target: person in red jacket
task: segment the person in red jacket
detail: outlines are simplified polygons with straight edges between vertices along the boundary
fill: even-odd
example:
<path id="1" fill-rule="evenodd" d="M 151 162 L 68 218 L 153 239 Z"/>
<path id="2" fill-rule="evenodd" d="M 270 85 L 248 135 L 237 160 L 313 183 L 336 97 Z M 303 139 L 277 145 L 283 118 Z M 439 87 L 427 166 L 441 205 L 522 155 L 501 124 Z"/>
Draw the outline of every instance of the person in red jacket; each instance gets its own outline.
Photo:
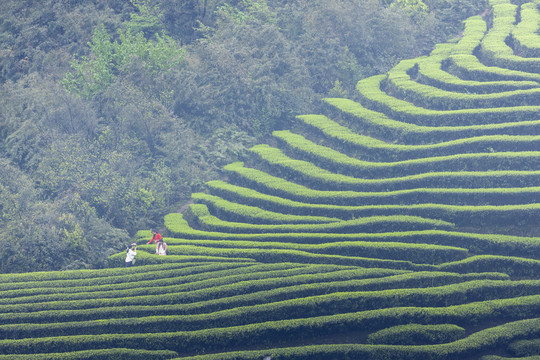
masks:
<path id="1" fill-rule="evenodd" d="M 160 240 L 163 241 L 161 234 L 156 230 L 152 230 L 152 235 L 153 233 L 152 239 L 146 244 L 152 244 L 150 243 L 155 242 L 156 244 L 156 255 L 159 251 L 160 245 L 161 245 Z"/>

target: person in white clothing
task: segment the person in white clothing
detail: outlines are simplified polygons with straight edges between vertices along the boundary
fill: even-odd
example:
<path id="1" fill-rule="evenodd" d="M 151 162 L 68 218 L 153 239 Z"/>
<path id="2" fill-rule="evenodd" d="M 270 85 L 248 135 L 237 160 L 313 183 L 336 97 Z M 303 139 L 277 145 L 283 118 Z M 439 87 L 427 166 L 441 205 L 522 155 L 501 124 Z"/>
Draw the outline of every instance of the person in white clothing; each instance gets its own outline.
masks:
<path id="1" fill-rule="evenodd" d="M 126 260 L 125 261 L 126 265 L 124 266 L 128 267 L 133 266 L 136 254 L 136 247 L 137 247 L 136 243 L 131 243 L 133 244 L 130 244 L 127 250 Z"/>
<path id="2" fill-rule="evenodd" d="M 167 244 L 162 240 L 164 239 L 160 239 L 158 242 L 157 248 L 156 249 L 156 253 L 159 255 L 166 255 Z"/>

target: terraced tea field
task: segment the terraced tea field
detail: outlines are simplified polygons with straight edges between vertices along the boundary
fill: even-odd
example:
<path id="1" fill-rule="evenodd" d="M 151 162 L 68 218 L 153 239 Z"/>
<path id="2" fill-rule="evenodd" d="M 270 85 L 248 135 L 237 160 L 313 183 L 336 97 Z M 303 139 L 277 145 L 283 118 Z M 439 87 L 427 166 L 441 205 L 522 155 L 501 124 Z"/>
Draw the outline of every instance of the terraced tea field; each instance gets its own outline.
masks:
<path id="1" fill-rule="evenodd" d="M 393 359 L 540 359 L 540 0 L 526 1 L 519 6 L 507 0 L 491 0 L 488 13 L 467 19 L 462 36 L 454 42 L 439 44 L 430 55 L 402 61 L 386 74 L 359 81 L 357 99 L 327 98 L 324 113 L 300 115 L 290 130 L 275 132 L 269 142 L 252 147 L 250 159 L 225 166 L 227 180 L 207 182 L 207 192 L 192 194 L 193 202 L 185 212 L 169 214 L 165 219 L 168 256 L 154 255 L 154 245 L 145 245 L 150 231 L 140 232 L 136 267 L 123 268 L 125 252 L 109 258 L 110 269 L 0 275 L 0 359 Z"/>

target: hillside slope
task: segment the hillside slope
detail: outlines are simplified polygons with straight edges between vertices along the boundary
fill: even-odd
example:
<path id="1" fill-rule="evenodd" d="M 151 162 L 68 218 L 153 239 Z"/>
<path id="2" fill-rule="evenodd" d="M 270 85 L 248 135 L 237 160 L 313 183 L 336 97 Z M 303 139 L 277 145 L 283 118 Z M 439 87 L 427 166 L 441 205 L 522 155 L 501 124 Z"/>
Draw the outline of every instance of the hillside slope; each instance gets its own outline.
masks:
<path id="1" fill-rule="evenodd" d="M 491 0 L 489 14 L 469 18 L 459 41 L 438 45 L 429 56 L 403 61 L 385 75 L 370 77 L 357 83 L 358 99 L 328 98 L 326 113 L 301 115 L 293 129 L 274 132 L 272 139 L 251 149 L 252 158 L 225 166 L 228 180 L 207 182 L 208 192 L 192 194 L 193 204 L 184 212 L 166 216 L 168 256 L 154 255 L 154 245 L 143 245 L 150 232 L 141 232 L 136 267 L 123 269 L 124 253 L 110 257 L 111 269 L 7 275 L 0 276 L 0 359 L 134 359 L 471 359 L 538 358 L 540 352 L 540 176 L 540 0 L 515 5 L 508 0 Z"/>

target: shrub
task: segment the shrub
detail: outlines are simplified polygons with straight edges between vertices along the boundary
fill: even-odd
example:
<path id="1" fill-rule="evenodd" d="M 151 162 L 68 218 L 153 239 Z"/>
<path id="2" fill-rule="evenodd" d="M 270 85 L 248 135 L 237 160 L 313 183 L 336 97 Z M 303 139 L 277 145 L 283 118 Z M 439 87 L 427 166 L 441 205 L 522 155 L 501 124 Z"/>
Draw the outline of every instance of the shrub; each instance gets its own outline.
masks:
<path id="1" fill-rule="evenodd" d="M 451 342 L 457 340 L 465 335 L 465 329 L 456 325 L 450 324 L 425 325 L 419 324 L 407 324 L 383 329 L 369 335 L 367 341 L 372 344 L 405 345 L 412 345 L 435 344 Z"/>

